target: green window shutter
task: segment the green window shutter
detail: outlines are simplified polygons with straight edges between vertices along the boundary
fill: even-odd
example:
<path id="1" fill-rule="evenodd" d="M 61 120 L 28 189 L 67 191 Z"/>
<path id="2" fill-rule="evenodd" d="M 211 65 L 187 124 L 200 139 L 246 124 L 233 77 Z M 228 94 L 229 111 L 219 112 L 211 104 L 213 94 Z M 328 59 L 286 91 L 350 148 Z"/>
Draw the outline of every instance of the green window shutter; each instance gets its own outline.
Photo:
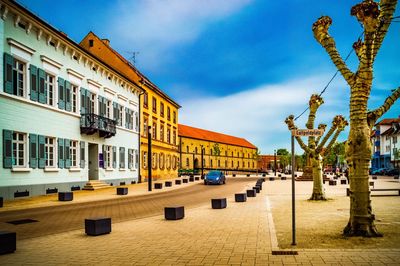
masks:
<path id="1" fill-rule="evenodd" d="M 65 153 L 64 150 L 64 139 L 62 139 L 58 138 L 58 166 L 60 169 L 64 168 L 65 163 L 64 154 Z"/>
<path id="2" fill-rule="evenodd" d="M 87 113 L 91 113 L 92 107 L 91 99 L 92 93 L 90 91 L 86 90 L 86 99 L 85 104 L 87 112 Z"/>
<path id="3" fill-rule="evenodd" d="M 29 134 L 29 167 L 32 168 L 37 168 L 38 164 L 38 138 L 36 134 Z"/>
<path id="4" fill-rule="evenodd" d="M 39 147 L 38 151 L 39 155 L 39 159 L 38 168 L 42 168 L 41 169 L 45 168 L 46 161 L 45 144 L 45 136 L 38 135 L 38 143 L 39 143 L 38 147 Z"/>
<path id="5" fill-rule="evenodd" d="M 139 154 L 138 150 L 135 150 L 135 168 L 138 169 L 139 165 Z"/>
<path id="6" fill-rule="evenodd" d="M 33 101 L 38 101 L 39 94 L 38 91 L 38 71 L 36 66 L 32 65 L 30 65 L 30 99 Z"/>
<path id="7" fill-rule="evenodd" d="M 112 147 L 113 157 L 112 155 L 113 159 L 113 163 L 112 161 L 113 168 L 116 168 L 116 161 L 117 157 L 116 159 L 117 155 L 116 148 L 118 147 L 114 146 Z"/>
<path id="8" fill-rule="evenodd" d="M 85 168 L 85 142 L 81 141 L 80 144 L 80 168 Z"/>
<path id="9" fill-rule="evenodd" d="M 80 98 L 81 114 L 83 114 L 87 113 L 86 102 L 86 89 L 85 89 L 81 87 L 80 90 Z"/>
<path id="10" fill-rule="evenodd" d="M 39 68 L 38 69 L 38 74 L 39 80 L 38 78 L 39 92 L 39 102 L 44 104 L 47 103 L 47 93 L 45 81 L 46 77 L 46 75 L 45 71 Z"/>
<path id="11" fill-rule="evenodd" d="M 129 116 L 128 118 L 129 115 L 129 111 L 126 107 L 125 109 L 125 128 L 129 128 Z"/>
<path id="12" fill-rule="evenodd" d="M 65 109 L 65 85 L 64 78 L 63 80 L 60 76 L 58 79 L 58 105 L 59 109 Z"/>
<path id="13" fill-rule="evenodd" d="M 66 111 L 70 111 L 72 110 L 71 105 L 71 85 L 69 81 L 65 81 L 65 109 Z"/>
<path id="14" fill-rule="evenodd" d="M 70 152 L 71 140 L 67 139 L 65 139 L 64 141 L 65 149 L 64 147 L 65 151 L 65 168 L 70 168 L 71 166 L 71 156 Z"/>
<path id="15" fill-rule="evenodd" d="M 13 137 L 13 131 L 7 130 L 3 130 L 3 168 L 11 169 L 13 164 L 13 147 L 12 143 Z"/>
<path id="16" fill-rule="evenodd" d="M 13 69 L 14 59 L 10 54 L 4 53 L 4 90 L 5 92 L 10 94 L 14 94 L 13 85 Z"/>
<path id="17" fill-rule="evenodd" d="M 119 112 L 118 107 L 118 103 L 114 102 L 113 103 L 113 119 L 116 121 L 118 121 Z"/>
<path id="18" fill-rule="evenodd" d="M 131 169 L 133 168 L 133 163 L 132 159 L 133 155 L 132 157 L 133 153 L 133 149 L 128 149 L 128 168 Z"/>

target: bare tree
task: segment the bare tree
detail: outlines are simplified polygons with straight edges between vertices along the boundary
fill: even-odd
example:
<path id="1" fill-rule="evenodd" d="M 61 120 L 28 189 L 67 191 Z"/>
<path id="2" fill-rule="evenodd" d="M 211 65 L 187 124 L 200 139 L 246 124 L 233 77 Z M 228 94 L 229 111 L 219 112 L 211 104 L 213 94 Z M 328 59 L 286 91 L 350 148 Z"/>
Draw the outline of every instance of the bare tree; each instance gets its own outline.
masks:
<path id="1" fill-rule="evenodd" d="M 363 27 L 364 40 L 357 40 L 353 46 L 359 60 L 357 71 L 353 73 L 345 63 L 337 50 L 334 39 L 329 35 L 328 31 L 332 21 L 330 17 L 324 16 L 318 19 L 313 25 L 312 29 L 316 40 L 323 46 L 333 62 L 350 87 L 350 131 L 346 147 L 346 157 L 349 167 L 350 189 L 350 216 L 348 224 L 344 229 L 344 234 L 348 236 L 382 236 L 377 230 L 374 223 L 375 217 L 372 211 L 368 178 L 368 171 L 372 149 L 370 138 L 371 130 L 376 122 L 393 104 L 400 97 L 400 87 L 396 88 L 393 92 L 384 102 L 381 107 L 371 111 L 367 108 L 373 80 L 373 64 L 391 23 L 398 0 L 382 0 L 378 3 L 371 0 L 366 0 L 352 7 L 351 14 L 356 17 Z"/>
<path id="2" fill-rule="evenodd" d="M 331 129 L 323 136 L 316 137 L 312 136 L 308 137 L 308 145 L 306 145 L 300 137 L 295 137 L 300 146 L 307 154 L 311 164 L 313 181 L 313 192 L 310 200 L 326 200 L 326 198 L 323 186 L 323 177 L 322 164 L 323 158 L 330 150 L 339 135 L 348 124 L 342 115 L 338 115 L 333 118 Z M 315 116 L 318 109 L 324 102 L 322 98 L 318 94 L 313 94 L 310 99 L 309 104 L 309 113 L 308 120 L 306 124 L 307 129 L 314 129 Z M 285 122 L 288 126 L 289 130 L 296 130 L 297 128 L 294 123 L 294 116 L 292 115 L 285 119 Z M 320 124 L 317 128 L 325 130 L 326 126 L 325 124 Z M 328 145 L 325 148 L 324 146 L 333 134 L 333 136 Z"/>

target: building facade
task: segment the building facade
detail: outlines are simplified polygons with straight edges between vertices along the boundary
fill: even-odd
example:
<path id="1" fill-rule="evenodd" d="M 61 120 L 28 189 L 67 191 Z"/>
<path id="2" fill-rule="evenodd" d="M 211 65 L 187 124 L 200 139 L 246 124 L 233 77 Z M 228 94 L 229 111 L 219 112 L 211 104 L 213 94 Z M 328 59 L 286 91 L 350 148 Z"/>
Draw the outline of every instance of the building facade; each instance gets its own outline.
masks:
<path id="1" fill-rule="evenodd" d="M 391 119 L 384 119 L 375 125 L 375 129 L 371 137 L 372 142 L 373 146 L 373 150 L 371 166 L 372 169 L 385 168 L 392 168 L 396 165 L 397 167 L 397 159 L 396 155 L 400 148 L 400 118 L 395 118 Z"/>
<path id="2" fill-rule="evenodd" d="M 92 31 L 81 41 L 80 45 L 89 52 L 100 58 L 131 79 L 135 82 L 139 83 L 144 92 L 140 97 L 141 112 L 140 115 L 141 133 L 140 158 L 140 176 L 146 181 L 148 174 L 148 134 L 150 126 L 152 152 L 152 178 L 156 179 L 169 178 L 177 176 L 179 160 L 178 151 L 178 111 L 180 106 L 166 94 L 162 91 L 145 76 L 133 65 L 112 48 L 108 40 L 99 38 Z"/>
<path id="3" fill-rule="evenodd" d="M 1 58 L 0 81 L 2 85 L 0 91 L 0 128 L 2 138 L 0 142 L 0 195 L 7 199 L 81 189 L 87 181 L 97 180 L 107 183 L 134 182 L 138 181 L 139 164 L 139 94 L 143 91 L 136 84 L 117 72 L 105 62 L 93 56 L 65 35 L 14 1 L 1 1 L 0 16 L 0 40 Z"/>
<path id="4" fill-rule="evenodd" d="M 272 171 L 275 170 L 275 166 L 277 170 L 282 168 L 280 161 L 280 155 L 259 155 L 258 164 L 258 169 L 262 172 Z M 276 163 L 275 165 L 275 161 L 276 159 Z"/>
<path id="5" fill-rule="evenodd" d="M 206 172 L 215 169 L 221 170 L 228 174 L 239 173 L 252 173 L 257 171 L 257 147 L 252 144 L 245 139 L 227 135 L 202 129 L 192 127 L 180 124 L 178 133 L 179 137 L 180 173 L 200 173 L 202 168 Z"/>

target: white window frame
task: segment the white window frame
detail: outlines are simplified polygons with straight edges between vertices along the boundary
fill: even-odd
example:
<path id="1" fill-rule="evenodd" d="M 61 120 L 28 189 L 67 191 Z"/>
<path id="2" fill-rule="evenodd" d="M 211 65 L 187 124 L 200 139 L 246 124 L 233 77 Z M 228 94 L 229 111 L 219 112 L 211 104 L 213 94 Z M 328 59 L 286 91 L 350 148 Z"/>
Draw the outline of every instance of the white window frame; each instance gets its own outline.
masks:
<path id="1" fill-rule="evenodd" d="M 80 109 L 80 99 L 79 86 L 76 85 L 71 83 L 71 112 L 76 113 L 78 113 Z M 75 97 L 75 102 L 74 100 Z M 74 110 L 75 107 L 75 112 Z"/>
<path id="2" fill-rule="evenodd" d="M 12 68 L 12 80 L 13 78 L 14 79 L 14 72 L 15 70 L 17 73 L 17 79 L 14 83 L 14 80 L 13 81 L 13 85 L 16 82 L 18 87 L 18 74 L 22 74 L 22 83 L 23 81 L 22 88 L 22 95 L 19 95 L 20 88 L 17 88 L 17 92 L 16 96 L 21 97 L 27 98 L 27 79 L 28 81 L 27 74 L 27 63 L 20 59 L 13 56 L 14 60 L 14 61 Z M 19 70 L 17 66 L 21 65 L 23 66 L 23 70 Z M 16 65 L 15 67 L 14 65 L 15 63 Z M 14 91 L 14 86 L 13 89 Z"/>
<path id="3" fill-rule="evenodd" d="M 27 142 L 27 135 L 26 133 L 18 132 L 13 132 L 12 146 L 13 150 L 13 155 L 12 153 L 13 159 L 13 163 L 12 168 L 26 168 L 27 166 L 28 159 Z M 19 162 L 20 157 L 19 154 L 20 151 L 19 146 L 21 143 L 23 146 L 22 153 L 23 164 L 20 165 Z M 23 135 L 23 140 L 19 140 L 19 136 Z M 16 139 L 14 139 L 14 136 L 16 136 Z"/>
<path id="4" fill-rule="evenodd" d="M 45 140 L 45 153 L 46 157 L 45 168 L 57 168 L 57 157 L 58 159 L 57 143 L 56 138 L 52 137 L 47 137 L 46 135 Z M 49 156 L 50 152 L 50 148 L 53 148 L 53 152 L 52 154 L 53 158 L 52 159 L 53 163 L 51 164 L 50 165 L 51 159 Z M 53 142 L 51 145 L 50 140 L 54 141 Z"/>
<path id="5" fill-rule="evenodd" d="M 45 89 L 47 93 L 47 104 L 51 106 L 55 106 L 56 102 L 56 98 L 57 100 L 59 99 L 55 96 L 57 95 L 56 91 L 59 91 L 56 89 L 58 89 L 56 85 L 56 76 L 51 73 L 47 72 L 45 72 L 46 76 L 45 81 Z M 50 91 L 52 85 L 52 103 L 50 103 Z M 52 78 L 53 80 L 50 84 L 49 78 Z M 64 101 L 66 100 L 65 98 Z"/>
<path id="6" fill-rule="evenodd" d="M 118 125 L 122 127 L 124 126 L 124 106 L 123 106 L 119 104 L 118 110 L 119 112 L 119 118 Z"/>
<path id="7" fill-rule="evenodd" d="M 105 168 L 108 169 L 112 169 L 113 167 L 113 150 L 112 146 L 108 145 L 105 145 L 105 149 L 104 160 Z"/>
<path id="8" fill-rule="evenodd" d="M 71 140 L 70 147 L 71 166 L 71 168 L 78 168 L 80 164 L 80 151 L 79 142 L 74 140 Z M 75 162 L 74 159 L 74 155 L 75 157 Z"/>

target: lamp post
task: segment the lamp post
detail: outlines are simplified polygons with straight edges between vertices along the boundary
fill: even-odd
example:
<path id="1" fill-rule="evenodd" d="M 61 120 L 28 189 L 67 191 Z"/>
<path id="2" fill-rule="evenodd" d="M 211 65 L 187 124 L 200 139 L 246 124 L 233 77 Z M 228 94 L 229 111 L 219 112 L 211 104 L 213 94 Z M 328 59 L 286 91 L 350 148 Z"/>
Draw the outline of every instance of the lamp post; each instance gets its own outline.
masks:
<path id="1" fill-rule="evenodd" d="M 204 153 L 204 149 L 202 144 L 201 147 L 201 178 L 203 178 L 204 163 L 204 158 L 203 160 Z"/>
<path id="2" fill-rule="evenodd" d="M 152 158 L 151 141 L 152 141 L 151 134 L 151 126 L 148 126 L 148 191 L 152 191 Z"/>
<path id="3" fill-rule="evenodd" d="M 277 155 L 276 157 L 277 153 L 276 155 L 276 150 L 274 150 L 274 176 L 276 176 L 276 172 L 277 164 L 276 162 L 277 158 L 276 159 Z"/>

